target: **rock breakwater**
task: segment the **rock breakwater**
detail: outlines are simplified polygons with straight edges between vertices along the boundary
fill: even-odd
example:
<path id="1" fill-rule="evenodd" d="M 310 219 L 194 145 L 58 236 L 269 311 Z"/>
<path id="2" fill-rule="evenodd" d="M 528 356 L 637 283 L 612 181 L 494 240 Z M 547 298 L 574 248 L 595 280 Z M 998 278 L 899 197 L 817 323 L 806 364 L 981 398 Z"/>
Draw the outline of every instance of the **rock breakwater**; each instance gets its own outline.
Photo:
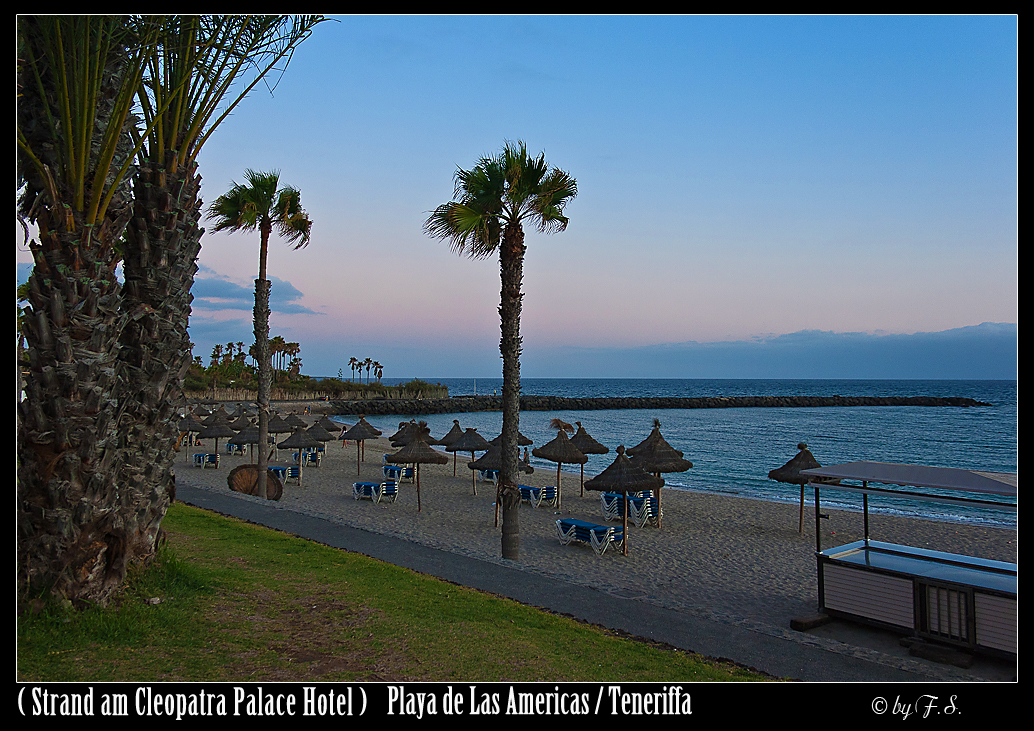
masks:
<path id="1" fill-rule="evenodd" d="M 549 396 L 522 395 L 521 411 L 568 411 L 648 409 L 757 408 L 808 408 L 878 406 L 973 407 L 991 405 L 970 398 L 952 397 L 852 397 L 830 396 L 762 396 L 740 397 L 634 397 L 572 398 Z M 394 415 L 442 414 L 501 410 L 502 396 L 462 396 L 442 399 L 401 399 L 337 400 L 330 402 L 327 412 L 341 414 Z"/>

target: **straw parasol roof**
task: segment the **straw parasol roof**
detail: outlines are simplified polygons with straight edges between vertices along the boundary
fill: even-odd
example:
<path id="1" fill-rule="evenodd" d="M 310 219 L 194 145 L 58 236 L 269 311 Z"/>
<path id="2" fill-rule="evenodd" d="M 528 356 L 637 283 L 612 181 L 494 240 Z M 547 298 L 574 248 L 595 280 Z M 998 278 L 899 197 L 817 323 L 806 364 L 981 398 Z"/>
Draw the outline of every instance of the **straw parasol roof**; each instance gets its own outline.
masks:
<path id="1" fill-rule="evenodd" d="M 355 441 L 357 448 L 357 475 L 359 474 L 360 468 L 360 462 L 364 457 L 364 453 L 363 442 L 367 439 L 372 439 L 380 436 L 381 432 L 368 423 L 363 416 L 357 423 L 342 433 L 340 438 L 344 441 Z"/>
<path id="2" fill-rule="evenodd" d="M 426 422 L 422 421 L 418 423 L 412 420 L 411 422 L 401 425 L 399 431 L 394 434 L 390 439 L 392 446 L 398 447 L 407 445 L 415 439 L 419 439 L 430 445 L 439 445 L 444 443 L 432 437 Z"/>
<path id="3" fill-rule="evenodd" d="M 180 431 L 186 433 L 193 432 L 198 433 L 205 427 L 190 414 L 189 414 L 179 421 L 178 427 Z M 185 457 L 190 457 L 185 449 Z"/>
<path id="4" fill-rule="evenodd" d="M 252 425 L 251 420 L 244 414 L 238 416 L 233 421 L 229 422 L 229 426 L 236 431 L 240 431 Z"/>
<path id="5" fill-rule="evenodd" d="M 582 426 L 580 421 L 576 421 L 577 429 L 574 435 L 570 438 L 570 442 L 581 452 L 586 455 L 593 454 L 605 454 L 609 452 L 609 448 L 599 442 L 589 434 Z M 581 467 L 580 483 L 582 487 L 582 495 L 584 495 L 584 462 Z"/>
<path id="6" fill-rule="evenodd" d="M 533 450 L 531 455 L 557 463 L 557 508 L 561 507 L 561 467 L 563 463 L 584 465 L 587 460 L 587 456 L 571 443 L 564 430 L 557 431 L 557 437 L 540 447 Z"/>
<path id="7" fill-rule="evenodd" d="M 439 444 L 447 447 L 455 441 L 463 436 L 463 429 L 460 427 L 458 419 L 454 419 L 452 428 L 442 437 L 438 441 Z M 454 451 L 454 476 L 456 475 L 457 457 L 454 450 L 446 450 L 449 451 Z"/>
<path id="8" fill-rule="evenodd" d="M 277 445 L 279 448 L 300 450 L 319 446 L 320 442 L 308 433 L 306 429 L 298 426 L 293 433 Z M 301 487 L 304 461 L 299 454 L 299 487 Z"/>
<path id="9" fill-rule="evenodd" d="M 201 424 L 205 426 L 209 426 L 216 423 L 220 423 L 229 424 L 229 418 L 225 411 L 220 409 L 212 412 L 200 421 Z"/>
<path id="10" fill-rule="evenodd" d="M 344 427 L 342 423 L 333 420 L 326 416 L 322 416 L 316 423 L 320 424 L 323 428 L 332 433 L 337 432 L 341 432 Z"/>
<path id="11" fill-rule="evenodd" d="M 285 421 L 293 426 L 306 428 L 310 425 L 300 416 L 294 413 L 292 413 L 285 417 Z"/>
<path id="12" fill-rule="evenodd" d="M 241 430 L 233 437 L 228 440 L 228 443 L 240 445 L 250 445 L 253 456 L 254 445 L 257 445 L 259 441 L 259 431 L 257 426 L 251 425 Z"/>
<path id="13" fill-rule="evenodd" d="M 518 431 L 518 446 L 528 446 L 534 443 L 532 441 L 524 435 Z M 497 446 L 501 445 L 502 436 L 501 434 L 489 442 L 492 444 Z"/>
<path id="14" fill-rule="evenodd" d="M 418 513 L 422 510 L 420 491 L 420 464 L 448 464 L 447 456 L 431 448 L 429 444 L 419 437 L 425 432 L 430 436 L 425 424 L 421 422 L 422 428 L 414 431 L 413 439 L 396 453 L 387 455 L 386 459 L 389 463 L 398 464 L 414 464 L 416 468 L 416 483 L 418 498 Z"/>
<path id="15" fill-rule="evenodd" d="M 205 427 L 198 435 L 199 438 L 215 438 L 215 446 L 214 453 L 218 455 L 218 441 L 220 437 L 234 437 L 236 433 L 229 425 L 222 421 L 217 421 Z"/>
<path id="16" fill-rule="evenodd" d="M 815 469 L 822 466 L 816 459 L 805 443 L 801 442 L 797 444 L 798 454 L 782 466 L 771 471 L 767 474 L 770 479 L 789 484 L 795 484 L 800 486 L 800 510 L 799 533 L 803 532 L 804 489 L 809 479 L 800 475 L 801 470 Z M 839 480 L 829 480 L 828 483 L 839 484 Z M 820 479 L 815 481 L 825 481 Z"/>
<path id="17" fill-rule="evenodd" d="M 454 418 L 452 427 L 448 433 L 438 440 L 440 444 L 447 446 L 451 444 L 463 436 L 464 430 L 460 427 L 459 420 L 455 419 Z"/>
<path id="18" fill-rule="evenodd" d="M 323 427 L 321 423 L 316 422 L 306 430 L 309 435 L 321 442 L 325 442 L 332 441 L 336 439 L 335 435 L 330 433 L 327 429 Z"/>
<path id="19" fill-rule="evenodd" d="M 646 439 L 634 448 L 635 452 L 630 459 L 632 463 L 646 471 L 659 477 L 663 473 L 683 472 L 693 467 L 693 463 L 683 457 L 683 453 L 670 445 L 661 435 L 659 420 L 655 419 L 652 432 Z M 659 529 L 661 524 L 660 508 L 661 498 L 660 487 L 654 490 L 657 497 L 658 507 L 657 525 Z M 627 450 L 631 454 L 633 450 Z"/>
<path id="20" fill-rule="evenodd" d="M 293 432 L 295 427 L 277 413 L 275 413 L 268 419 L 268 429 L 269 433 L 286 433 Z"/>
<path id="21" fill-rule="evenodd" d="M 628 508 L 628 493 L 632 493 L 647 490 L 659 490 L 664 484 L 663 478 L 651 474 L 634 464 L 625 454 L 624 446 L 618 446 L 616 459 L 608 468 L 585 483 L 586 488 L 593 490 L 624 493 L 623 520 L 624 552 L 627 556 L 628 546 L 627 516 Z"/>
<path id="22" fill-rule="evenodd" d="M 478 459 L 466 464 L 472 470 L 488 470 L 502 472 L 502 448 L 496 444 L 490 443 L 490 447 L 488 451 Z M 517 466 L 519 472 L 523 472 L 527 474 L 532 474 L 534 470 L 529 463 L 518 461 Z M 497 484 L 495 507 L 495 525 L 498 526 L 499 504 L 500 500 L 499 485 L 499 480 Z"/>
<path id="23" fill-rule="evenodd" d="M 460 437 L 452 441 L 445 447 L 446 451 L 450 451 L 454 453 L 454 476 L 456 458 L 459 452 L 470 452 L 472 462 L 476 451 L 487 451 L 491 449 L 493 445 L 486 440 L 473 428 L 469 428 L 464 431 Z M 474 473 L 472 471 L 472 483 L 474 495 L 476 496 L 476 481 Z"/>
<path id="24" fill-rule="evenodd" d="M 277 413 L 275 413 L 268 418 L 267 427 L 267 433 L 271 435 L 293 432 L 295 428 Z M 274 442 L 274 451 L 277 448 Z"/>

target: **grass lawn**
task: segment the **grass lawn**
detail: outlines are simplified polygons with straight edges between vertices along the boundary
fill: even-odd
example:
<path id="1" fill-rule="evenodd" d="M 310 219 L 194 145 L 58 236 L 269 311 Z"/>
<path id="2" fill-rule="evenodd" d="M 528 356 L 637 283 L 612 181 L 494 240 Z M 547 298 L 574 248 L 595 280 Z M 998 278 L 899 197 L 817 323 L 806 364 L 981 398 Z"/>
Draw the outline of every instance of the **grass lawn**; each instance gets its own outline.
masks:
<path id="1" fill-rule="evenodd" d="M 18 681 L 127 681 L 131 682 L 196 681 L 252 682 L 581 681 L 669 682 L 769 680 L 738 666 L 639 640 L 358 555 L 178 503 L 172 506 L 162 524 L 169 537 L 153 565 L 131 576 L 122 595 L 107 607 L 75 611 L 40 602 L 18 615 Z"/>

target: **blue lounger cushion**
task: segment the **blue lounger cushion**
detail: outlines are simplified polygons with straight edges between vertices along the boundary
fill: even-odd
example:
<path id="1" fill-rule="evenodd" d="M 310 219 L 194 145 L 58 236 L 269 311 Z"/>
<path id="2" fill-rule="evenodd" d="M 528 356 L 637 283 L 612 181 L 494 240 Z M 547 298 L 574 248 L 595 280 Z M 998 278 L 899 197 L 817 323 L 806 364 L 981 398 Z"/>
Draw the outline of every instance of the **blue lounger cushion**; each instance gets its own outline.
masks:
<path id="1" fill-rule="evenodd" d="M 656 524 L 658 515 L 660 512 L 658 499 L 649 491 L 641 493 L 629 494 L 628 499 L 629 508 L 628 513 L 628 520 L 639 528 L 648 523 Z M 605 517 L 609 520 L 623 520 L 623 513 L 624 497 L 622 493 L 610 492 L 603 492 L 601 496 L 601 507 Z"/>
<path id="2" fill-rule="evenodd" d="M 549 505 L 556 506 L 558 497 L 556 486 L 537 487 L 533 487 L 518 485 L 522 502 L 526 502 L 535 507 L 539 507 L 544 504 Z"/>
<path id="3" fill-rule="evenodd" d="M 398 493 L 398 483 L 393 480 L 380 483 L 366 482 L 359 482 L 353 483 L 353 496 L 355 500 L 364 499 L 368 499 L 374 502 L 393 502 L 397 499 Z"/>
<path id="4" fill-rule="evenodd" d="M 560 542 L 565 545 L 577 540 L 589 544 L 598 556 L 602 556 L 605 551 L 612 545 L 622 546 L 624 537 L 622 527 L 599 525 L 575 519 L 561 519 L 556 521 L 557 532 Z"/>

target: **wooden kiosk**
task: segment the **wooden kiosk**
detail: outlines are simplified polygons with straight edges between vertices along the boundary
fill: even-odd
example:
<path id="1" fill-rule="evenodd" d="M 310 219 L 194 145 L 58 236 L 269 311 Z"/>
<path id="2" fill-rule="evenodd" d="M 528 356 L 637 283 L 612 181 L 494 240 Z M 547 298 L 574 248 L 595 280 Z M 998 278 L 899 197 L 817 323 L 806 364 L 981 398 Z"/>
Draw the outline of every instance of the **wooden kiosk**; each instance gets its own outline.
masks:
<path id="1" fill-rule="evenodd" d="M 895 496 L 909 499 L 969 505 L 1015 512 L 1017 508 L 1017 474 L 871 462 L 855 462 L 800 471 L 814 488 L 815 500 L 819 610 L 824 613 L 895 629 L 907 629 L 924 638 L 975 652 L 1008 656 L 1017 655 L 1017 564 L 990 560 L 873 541 L 869 538 L 868 503 L 870 495 Z M 819 509 L 820 488 L 858 492 L 863 495 L 864 540 L 833 548 L 822 550 Z M 930 488 L 936 493 L 905 488 Z M 841 480 L 837 485 L 819 480 Z M 842 481 L 861 482 L 859 487 Z"/>

